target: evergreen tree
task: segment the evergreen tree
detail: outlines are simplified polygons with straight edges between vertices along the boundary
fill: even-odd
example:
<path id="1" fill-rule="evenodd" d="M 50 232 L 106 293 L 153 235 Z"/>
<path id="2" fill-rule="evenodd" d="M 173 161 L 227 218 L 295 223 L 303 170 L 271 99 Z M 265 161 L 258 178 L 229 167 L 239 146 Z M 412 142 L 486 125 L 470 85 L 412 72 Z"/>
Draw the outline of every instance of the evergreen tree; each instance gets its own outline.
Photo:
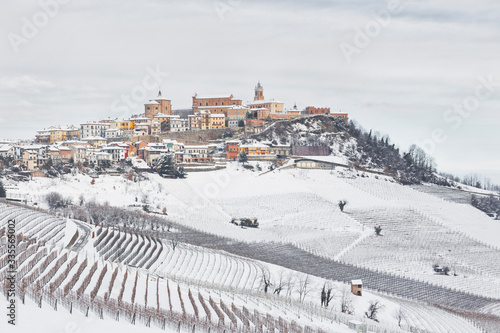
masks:
<path id="1" fill-rule="evenodd" d="M 247 162 L 248 162 L 248 157 L 245 151 L 241 151 L 238 156 L 238 161 L 244 164 Z"/>
<path id="2" fill-rule="evenodd" d="M 184 178 L 185 174 L 182 167 L 177 167 L 175 162 L 175 158 L 173 154 L 165 154 L 160 156 L 152 168 L 159 174 L 163 177 L 178 178 Z"/>
<path id="3" fill-rule="evenodd" d="M 3 185 L 2 181 L 0 181 L 0 198 L 6 198 L 6 191 Z"/>

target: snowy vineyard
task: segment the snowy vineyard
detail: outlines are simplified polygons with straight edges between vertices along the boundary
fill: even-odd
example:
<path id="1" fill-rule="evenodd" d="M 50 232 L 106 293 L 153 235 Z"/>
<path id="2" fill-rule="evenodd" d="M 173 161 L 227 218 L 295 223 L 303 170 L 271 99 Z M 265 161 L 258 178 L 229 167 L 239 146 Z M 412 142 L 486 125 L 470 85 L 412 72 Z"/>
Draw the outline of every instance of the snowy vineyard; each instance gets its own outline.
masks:
<path id="1" fill-rule="evenodd" d="M 2 253 L 0 260 L 0 275 L 2 279 L 2 293 L 6 295 L 9 283 L 5 280 L 7 269 L 7 220 L 16 220 L 18 294 L 23 303 L 26 297 L 35 301 L 39 307 L 49 306 L 55 310 L 78 311 L 87 316 L 92 313 L 102 319 L 110 319 L 181 331 L 224 332 L 323 332 L 317 325 L 329 327 L 347 323 L 350 317 L 332 313 L 312 304 L 302 304 L 263 294 L 258 291 L 259 275 L 266 272 L 262 265 L 233 256 L 223 256 L 210 250 L 201 250 L 185 245 L 173 248 L 149 236 L 106 228 L 98 228 L 92 246 L 97 250 L 92 255 L 86 251 L 75 252 L 63 247 L 64 227 L 68 222 L 64 219 L 41 212 L 0 203 L 0 246 Z M 373 325 L 373 332 L 384 332 L 383 328 Z M 109 259 L 121 259 L 129 265 Z M 234 290 L 247 291 L 238 294 Z M 150 273 L 158 270 L 158 274 Z M 117 249 L 122 244 L 122 250 Z"/>
<path id="2" fill-rule="evenodd" d="M 221 332 L 306 332 L 335 331 L 334 327 L 346 323 L 353 318 L 345 314 L 327 310 L 310 303 L 263 293 L 260 289 L 262 276 L 270 273 L 265 265 L 255 261 L 187 244 L 173 246 L 166 241 L 133 231 L 129 232 L 118 228 L 104 227 L 95 228 L 94 237 L 89 243 L 96 252 L 83 251 L 75 252 L 63 247 L 64 228 L 68 222 L 62 218 L 15 206 L 0 204 L 0 243 L 3 251 L 6 246 L 6 220 L 15 219 L 18 245 L 17 270 L 18 285 L 20 296 L 23 300 L 27 296 L 41 306 L 48 306 L 56 310 L 77 311 L 86 315 L 93 314 L 102 319 L 110 319 L 180 331 Z M 405 301 L 406 321 L 414 332 L 447 332 L 441 329 L 436 330 L 435 315 L 421 305 Z M 481 332 L 469 322 L 442 311 L 439 315 L 442 327 L 454 327 L 454 332 L 464 333 Z M 371 332 L 401 332 L 396 328 L 389 329 L 374 323 L 369 325 Z M 5 277 L 7 261 L 5 253 L 0 259 L 0 274 Z M 3 283 L 2 293 L 6 293 L 7 284 Z M 70 244 L 79 243 L 72 236 Z"/>

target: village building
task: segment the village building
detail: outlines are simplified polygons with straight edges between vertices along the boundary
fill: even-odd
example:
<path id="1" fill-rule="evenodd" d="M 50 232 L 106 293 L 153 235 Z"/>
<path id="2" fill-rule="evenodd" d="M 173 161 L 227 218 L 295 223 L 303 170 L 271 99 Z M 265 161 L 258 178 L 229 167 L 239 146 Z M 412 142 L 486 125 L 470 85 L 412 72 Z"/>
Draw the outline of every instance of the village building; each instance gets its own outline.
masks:
<path id="1" fill-rule="evenodd" d="M 184 148 L 184 151 L 182 161 L 184 163 L 207 163 L 212 161 L 211 157 L 209 154 L 209 147 L 205 145 L 190 146 L 186 145 Z"/>
<path id="2" fill-rule="evenodd" d="M 71 151 L 71 158 L 73 159 L 74 163 L 82 163 L 86 161 L 87 159 L 87 148 L 89 148 L 85 145 L 74 145 L 70 147 Z"/>
<path id="3" fill-rule="evenodd" d="M 269 155 L 270 151 L 269 146 L 261 143 L 254 143 L 250 144 L 240 145 L 238 147 L 238 154 L 242 152 L 243 151 L 249 156 L 260 156 Z"/>
<path id="4" fill-rule="evenodd" d="M 348 114 L 346 113 L 331 113 L 330 116 L 339 117 L 340 117 L 345 120 L 346 124 L 348 121 Z"/>
<path id="5" fill-rule="evenodd" d="M 232 106 L 242 105 L 242 101 L 238 99 L 234 99 L 232 94 L 228 95 L 206 96 L 199 96 L 195 93 L 193 97 L 192 103 L 193 115 L 202 110 L 206 110 L 213 114 L 227 114 L 227 109 Z"/>
<path id="6" fill-rule="evenodd" d="M 225 128 L 225 118 L 224 114 L 213 114 L 209 112 L 211 111 L 205 110 L 201 110 L 200 112 L 199 110 L 200 118 L 200 129 L 204 130 L 220 128 Z"/>
<path id="7" fill-rule="evenodd" d="M 51 159 L 52 160 L 59 160 L 60 158 L 60 151 L 58 147 L 53 145 L 50 146 L 46 148 L 46 157 Z"/>
<path id="8" fill-rule="evenodd" d="M 181 117 L 179 116 L 173 116 L 170 121 L 170 132 L 183 132 L 189 130 L 188 119 L 179 118 Z"/>
<path id="9" fill-rule="evenodd" d="M 171 120 L 173 119 L 177 119 L 180 117 L 177 115 L 168 115 L 163 113 L 159 113 L 153 116 L 153 122 L 157 122 L 160 123 L 160 133 L 166 133 L 171 131 Z"/>
<path id="10" fill-rule="evenodd" d="M 8 144 L 0 144 L 0 157 L 6 158 L 7 157 L 14 157 L 14 148 L 12 145 Z"/>
<path id="11" fill-rule="evenodd" d="M 330 108 L 317 108 L 313 106 L 307 106 L 305 110 L 306 114 L 311 115 L 318 115 L 318 114 L 322 115 L 326 115 L 330 114 Z"/>
<path id="12" fill-rule="evenodd" d="M 69 162 L 71 159 L 71 148 L 64 146 L 59 146 L 59 156 L 62 162 Z"/>
<path id="13" fill-rule="evenodd" d="M 303 110 L 298 109 L 297 105 L 295 103 L 294 106 L 292 109 L 286 110 L 286 114 L 290 116 L 290 119 L 293 118 L 307 115 L 307 111 L 305 109 Z"/>
<path id="14" fill-rule="evenodd" d="M 105 138 L 98 136 L 95 136 L 91 137 L 87 137 L 82 140 L 86 142 L 89 144 L 89 145 L 95 148 L 97 148 L 107 143 L 107 141 Z"/>
<path id="15" fill-rule="evenodd" d="M 151 125 L 150 130 L 151 135 L 157 135 L 161 134 L 161 123 L 156 121 L 153 121 Z"/>
<path id="16" fill-rule="evenodd" d="M 112 156 L 110 153 L 104 152 L 99 149 L 89 149 L 88 154 L 88 161 L 93 164 L 98 166 L 102 166 L 104 164 L 111 164 L 112 160 Z"/>
<path id="17" fill-rule="evenodd" d="M 162 143 L 166 149 L 167 149 L 170 151 L 179 151 L 184 149 L 184 144 L 180 143 L 175 140 L 171 139 L 163 139 Z"/>
<path id="18" fill-rule="evenodd" d="M 91 137 L 99 137 L 104 138 L 105 136 L 105 131 L 110 128 L 110 123 L 105 123 L 89 122 L 80 125 L 80 137 L 81 139 L 85 139 Z"/>
<path id="19" fill-rule="evenodd" d="M 279 157 L 287 157 L 291 155 L 291 146 L 289 145 L 271 145 L 270 148 L 270 153 L 271 155 L 275 155 Z"/>
<path id="20" fill-rule="evenodd" d="M 192 115 L 188 115 L 188 122 L 189 130 L 200 130 L 201 128 L 201 116 L 199 112 L 196 112 L 198 113 Z"/>
<path id="21" fill-rule="evenodd" d="M 63 127 L 59 126 L 53 126 L 48 128 L 48 130 L 50 134 L 49 137 L 49 143 L 51 143 L 69 140 L 76 140 L 80 138 L 80 131 L 77 127 L 73 126 L 67 126 Z"/>
<path id="22" fill-rule="evenodd" d="M 250 111 L 252 113 L 252 117 L 256 119 L 263 120 L 270 118 L 271 111 L 270 110 L 270 109 L 262 107 L 258 107 L 260 108 L 251 108 Z"/>
<path id="23" fill-rule="evenodd" d="M 123 136 L 124 131 L 120 129 L 115 128 L 105 129 L 105 137 L 106 139 L 110 139 L 119 138 Z"/>
<path id="24" fill-rule="evenodd" d="M 111 155 L 111 161 L 116 162 L 118 162 L 124 160 L 128 157 L 128 149 L 124 147 L 118 146 L 112 146 L 108 145 L 101 148 L 102 153 L 103 152 L 108 153 Z"/>
<path id="25" fill-rule="evenodd" d="M 362 296 L 362 284 L 363 286 L 362 280 L 358 279 L 351 281 L 351 290 L 352 294 L 360 296 Z"/>
<path id="26" fill-rule="evenodd" d="M 161 113 L 161 114 L 172 115 L 172 111 L 171 100 L 168 99 L 163 97 L 162 96 L 161 89 L 158 93 L 158 96 L 153 100 L 148 101 L 150 102 L 145 103 L 145 111 L 144 113 L 145 117 L 150 118 L 152 119 L 155 115 Z"/>
<path id="27" fill-rule="evenodd" d="M 238 127 L 240 123 L 240 121 L 243 121 L 243 125 L 246 119 L 247 115 L 247 113 L 251 111 L 248 107 L 244 106 L 233 106 L 229 108 L 228 108 L 227 112 L 226 121 L 226 127 Z"/>
<path id="28" fill-rule="evenodd" d="M 239 151 L 238 150 L 239 141 L 235 140 L 231 140 L 226 142 L 226 159 L 229 160 L 234 160 L 238 158 Z"/>
<path id="29" fill-rule="evenodd" d="M 144 160 L 148 165 L 149 166 L 154 166 L 154 165 L 160 157 L 164 154 L 169 153 L 169 149 L 163 149 L 151 147 L 147 147 L 145 148 L 144 149 Z"/>
<path id="30" fill-rule="evenodd" d="M 225 115 L 223 114 L 211 114 L 209 117 L 209 129 L 221 129 L 225 128 Z"/>
<path id="31" fill-rule="evenodd" d="M 25 165 L 27 170 L 36 170 L 38 166 L 38 154 L 36 151 L 32 150 L 24 150 L 22 154 L 22 161 L 24 165 Z"/>
<path id="32" fill-rule="evenodd" d="M 263 87 L 259 81 L 255 89 L 254 102 L 248 103 L 248 107 L 252 110 L 251 111 L 257 114 L 257 119 L 266 119 L 272 114 L 284 114 L 284 103 L 280 101 L 274 100 L 265 100 L 263 91 Z"/>
<path id="33" fill-rule="evenodd" d="M 110 128 L 113 129 L 118 129 L 124 131 L 130 131 L 134 129 L 134 122 L 129 119 L 127 120 L 116 120 L 110 123 Z"/>
<path id="34" fill-rule="evenodd" d="M 151 128 L 153 120 L 152 118 L 144 117 L 137 117 L 131 119 L 134 123 L 134 135 L 147 135 L 151 134 Z"/>
<path id="35" fill-rule="evenodd" d="M 49 144 L 50 142 L 50 130 L 44 130 L 46 129 L 38 131 L 37 132 L 35 136 L 35 142 L 39 144 Z"/>

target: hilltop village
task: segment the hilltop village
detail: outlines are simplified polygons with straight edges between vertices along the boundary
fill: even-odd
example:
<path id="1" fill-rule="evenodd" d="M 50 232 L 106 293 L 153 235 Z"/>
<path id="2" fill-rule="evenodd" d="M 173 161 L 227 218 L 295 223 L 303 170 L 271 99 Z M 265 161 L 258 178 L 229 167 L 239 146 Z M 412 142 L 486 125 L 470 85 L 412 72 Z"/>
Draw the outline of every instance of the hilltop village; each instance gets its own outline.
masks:
<path id="1" fill-rule="evenodd" d="M 193 171 L 213 170 L 223 166 L 226 160 L 235 160 L 242 154 L 248 159 L 273 161 L 279 156 L 288 156 L 292 154 L 293 145 L 247 140 L 248 135 L 259 133 L 274 122 L 318 115 L 341 117 L 348 122 L 348 113 L 331 113 L 329 107 L 318 107 L 310 106 L 300 109 L 295 104 L 291 109 L 286 109 L 283 102 L 273 99 L 265 99 L 263 87 L 260 82 L 255 87 L 253 101 L 245 104 L 231 94 L 215 96 L 204 96 L 194 93 L 191 109 L 172 110 L 172 100 L 163 96 L 160 89 L 156 98 L 148 101 L 144 104 L 144 112 L 126 119 L 116 119 L 106 118 L 82 123 L 78 126 L 53 126 L 37 131 L 34 141 L 28 142 L 0 141 L 0 161 L 5 167 L 18 166 L 20 170 L 32 176 L 44 176 L 49 167 L 56 163 L 68 163 L 87 167 L 108 168 L 128 159 L 133 162 L 136 167 L 146 169 L 153 167 L 161 155 L 171 155 L 174 163 Z"/>

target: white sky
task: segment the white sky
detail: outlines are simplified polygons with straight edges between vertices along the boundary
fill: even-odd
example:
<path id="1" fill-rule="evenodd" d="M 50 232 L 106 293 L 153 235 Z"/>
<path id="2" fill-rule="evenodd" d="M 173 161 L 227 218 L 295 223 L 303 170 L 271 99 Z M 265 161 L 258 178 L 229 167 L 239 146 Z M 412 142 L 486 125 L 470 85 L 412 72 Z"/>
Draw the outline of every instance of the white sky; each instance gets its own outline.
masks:
<path id="1" fill-rule="evenodd" d="M 123 107 L 122 95 L 140 91 L 149 70 L 157 68 L 164 74 L 161 86 L 163 95 L 171 99 L 174 108 L 190 108 L 192 94 L 230 93 L 246 101 L 253 99 L 253 88 L 259 79 L 263 84 L 265 97 L 285 101 L 285 107 L 314 105 L 330 107 L 334 111 L 346 112 L 362 126 L 387 135 L 405 151 L 410 144 L 430 139 L 435 129 L 441 129 L 447 139 L 436 144 L 432 152 L 440 170 L 461 174 L 474 171 L 487 174 L 500 184 L 500 138 L 498 109 L 500 105 L 500 43 L 500 8 L 495 0 L 413 0 L 401 1 L 390 14 L 391 1 L 296 1 L 225 0 L 215 1 L 146 0 L 142 1 L 120 0 L 94 1 L 44 0 L 40 3 L 58 4 L 51 17 L 46 15 L 38 1 L 22 1 L 2 1 L 0 12 L 0 138 L 33 138 L 36 131 L 52 125 L 77 125 L 83 122 L 109 116 L 122 117 L 142 112 L 142 103 L 157 94 L 156 83 L 151 86 L 145 98 L 132 100 L 135 107 Z M 471 102 L 481 78 L 489 78 L 495 83 L 477 106 L 472 104 L 468 118 L 453 112 L 453 104 Z M 354 42 L 357 32 L 368 28 L 371 36 L 365 46 Z M 348 44 L 357 48 L 348 62 L 341 49 Z M 373 16 L 382 11 L 389 13 L 382 27 Z M 30 23 L 38 24 L 37 33 L 29 30 Z"/>

